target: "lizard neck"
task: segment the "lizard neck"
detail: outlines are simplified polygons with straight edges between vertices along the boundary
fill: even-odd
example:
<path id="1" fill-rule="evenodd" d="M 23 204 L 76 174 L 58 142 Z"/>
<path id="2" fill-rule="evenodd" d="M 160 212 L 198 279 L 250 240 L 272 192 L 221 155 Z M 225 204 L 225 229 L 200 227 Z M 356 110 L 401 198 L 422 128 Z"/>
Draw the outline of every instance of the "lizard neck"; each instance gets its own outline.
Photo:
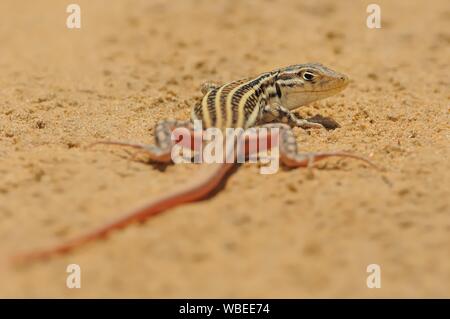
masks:
<path id="1" fill-rule="evenodd" d="M 281 90 L 277 83 L 277 79 L 279 72 L 277 71 L 273 71 L 275 72 L 271 72 L 271 76 L 266 79 L 265 80 L 262 84 L 262 95 L 265 99 L 267 103 L 266 102 L 264 106 L 268 104 L 273 104 L 279 102 L 281 97 Z"/>

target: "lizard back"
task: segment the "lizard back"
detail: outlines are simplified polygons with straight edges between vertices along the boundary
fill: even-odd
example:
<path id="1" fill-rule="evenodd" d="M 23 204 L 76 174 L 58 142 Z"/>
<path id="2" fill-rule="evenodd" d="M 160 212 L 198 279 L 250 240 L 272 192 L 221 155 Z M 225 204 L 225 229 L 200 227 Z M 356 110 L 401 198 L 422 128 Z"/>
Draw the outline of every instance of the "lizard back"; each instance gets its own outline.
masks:
<path id="1" fill-rule="evenodd" d="M 275 74 L 272 72 L 262 74 L 255 78 L 251 78 L 243 79 L 228 83 L 210 90 L 205 94 L 200 102 L 193 107 L 191 120 L 201 120 L 204 128 L 216 127 L 221 129 L 238 127 L 247 128 L 254 126 L 258 121 L 262 110 L 268 101 L 270 93 L 268 92 L 274 91 Z"/>

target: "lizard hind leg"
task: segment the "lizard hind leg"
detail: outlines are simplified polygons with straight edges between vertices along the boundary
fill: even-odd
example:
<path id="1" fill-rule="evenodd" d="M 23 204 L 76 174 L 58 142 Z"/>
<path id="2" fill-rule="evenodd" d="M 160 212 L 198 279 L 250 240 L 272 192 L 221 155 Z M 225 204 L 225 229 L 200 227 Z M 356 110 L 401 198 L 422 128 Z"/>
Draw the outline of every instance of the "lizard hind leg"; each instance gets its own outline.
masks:
<path id="1" fill-rule="evenodd" d="M 171 151 L 173 144 L 171 137 L 172 131 L 177 128 L 181 128 L 183 127 L 192 130 L 190 121 L 164 120 L 165 121 L 158 122 L 154 129 L 155 137 L 155 144 L 153 145 L 149 144 L 135 143 L 116 141 L 100 141 L 92 143 L 90 147 L 100 144 L 107 145 L 112 145 L 129 147 L 139 150 L 133 155 L 133 159 L 137 153 L 144 153 L 153 161 L 161 163 L 167 163 L 171 162 Z"/>
<path id="2" fill-rule="evenodd" d="M 279 128 L 279 145 L 280 161 L 287 167 L 293 168 L 302 167 L 309 167 L 316 162 L 331 157 L 340 157 L 357 159 L 366 163 L 372 167 L 378 170 L 379 168 L 367 158 L 358 155 L 343 151 L 308 152 L 298 152 L 297 143 L 293 131 L 288 125 L 280 123 L 274 123 L 261 126 L 268 128 Z"/>

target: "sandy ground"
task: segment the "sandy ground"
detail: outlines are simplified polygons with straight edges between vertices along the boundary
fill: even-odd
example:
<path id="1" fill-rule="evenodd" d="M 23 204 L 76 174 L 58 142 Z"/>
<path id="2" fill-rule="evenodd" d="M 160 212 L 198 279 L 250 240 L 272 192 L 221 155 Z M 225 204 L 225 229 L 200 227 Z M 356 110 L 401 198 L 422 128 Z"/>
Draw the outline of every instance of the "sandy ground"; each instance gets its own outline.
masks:
<path id="1" fill-rule="evenodd" d="M 1 1 L 0 43 L 0 254 L 3 258 L 0 271 L 0 297 L 410 297 L 450 297 L 450 192 L 449 103 L 450 9 L 447 1 L 378 1 L 382 10 L 382 29 L 366 28 L 366 1 L 155 1 L 78 1 L 82 11 L 82 29 L 72 30 L 65 28 L 67 2 L 61 1 Z M 170 190 L 174 184 L 188 183 L 198 171 L 197 165 L 176 165 L 163 169 L 140 162 L 129 161 L 129 154 L 123 150 L 102 147 L 86 150 L 85 145 L 101 139 L 152 142 L 154 123 L 165 118 L 187 119 L 191 107 L 200 96 L 199 86 L 204 80 L 230 81 L 290 64 L 318 61 L 348 75 L 353 81 L 342 94 L 300 109 L 303 116 L 331 116 L 343 127 L 333 131 L 320 130 L 308 133 L 296 128 L 299 143 L 303 150 L 349 150 L 369 157 L 385 169 L 381 173 L 353 160 L 328 160 L 313 170 L 281 170 L 275 175 L 259 175 L 257 165 L 245 164 L 229 178 L 223 190 L 210 199 L 171 210 L 140 225 L 134 225 L 62 257 L 22 267 L 13 267 L 4 260 L 12 254 L 56 243 L 119 216 L 123 212 Z M 66 288 L 66 265 L 78 263 L 82 271 L 82 289 Z M 368 264 L 381 265 L 382 288 L 367 289 Z"/>

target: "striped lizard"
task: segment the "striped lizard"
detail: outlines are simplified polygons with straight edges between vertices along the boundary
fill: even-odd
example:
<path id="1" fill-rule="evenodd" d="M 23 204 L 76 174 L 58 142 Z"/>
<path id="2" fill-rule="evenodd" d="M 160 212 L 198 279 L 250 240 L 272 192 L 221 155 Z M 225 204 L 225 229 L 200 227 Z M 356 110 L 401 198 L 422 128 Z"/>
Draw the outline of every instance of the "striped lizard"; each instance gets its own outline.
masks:
<path id="1" fill-rule="evenodd" d="M 297 151 L 297 145 L 291 126 L 306 129 L 324 128 L 321 124 L 298 118 L 292 111 L 301 106 L 333 95 L 343 90 L 348 84 L 349 80 L 347 76 L 316 63 L 308 63 L 289 66 L 261 74 L 256 77 L 243 79 L 221 85 L 209 82 L 203 84 L 201 88 L 204 97 L 193 107 L 190 121 L 166 120 L 159 122 L 155 128 L 155 145 L 150 145 L 108 141 L 102 141 L 93 144 L 108 144 L 132 147 L 146 153 L 152 161 L 166 163 L 171 162 L 171 150 L 174 144 L 170 134 L 177 128 L 187 128 L 193 131 L 193 121 L 201 120 L 205 129 L 214 127 L 223 130 L 227 128 L 241 128 L 246 129 L 254 127 L 278 128 L 278 136 L 267 136 L 269 142 L 267 148 L 279 147 L 280 160 L 287 167 L 303 167 L 322 159 L 334 156 L 349 157 L 362 160 L 373 166 L 369 160 L 353 154 L 344 152 L 329 152 L 301 153 Z M 221 164 L 207 164 L 203 172 L 190 184 L 179 188 L 139 208 L 100 228 L 53 247 L 16 256 L 15 261 L 26 261 L 45 258 L 60 253 L 67 252 L 83 244 L 105 236 L 113 230 L 124 227 L 133 222 L 142 221 L 156 214 L 184 203 L 200 200 L 216 189 L 234 164 L 224 160 Z M 233 152 L 226 150 L 225 157 Z"/>

